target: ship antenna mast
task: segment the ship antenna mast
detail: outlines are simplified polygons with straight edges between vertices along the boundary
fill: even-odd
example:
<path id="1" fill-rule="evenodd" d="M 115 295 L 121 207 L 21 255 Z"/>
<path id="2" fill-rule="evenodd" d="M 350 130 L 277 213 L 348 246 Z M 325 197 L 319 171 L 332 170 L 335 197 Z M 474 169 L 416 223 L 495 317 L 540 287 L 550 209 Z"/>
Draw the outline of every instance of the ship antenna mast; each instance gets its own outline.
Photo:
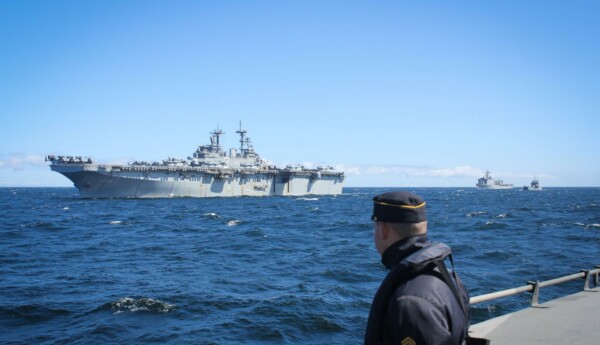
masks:
<path id="1" fill-rule="evenodd" d="M 212 134 L 216 139 L 216 146 L 219 147 L 220 147 L 220 141 L 219 139 L 221 135 L 225 134 L 225 132 L 224 132 L 217 127 L 217 129 L 209 134 Z"/>
<path id="2" fill-rule="evenodd" d="M 240 154 L 242 154 L 243 156 L 244 150 L 244 145 L 245 141 L 244 137 L 248 130 L 242 129 L 242 125 L 240 120 L 239 125 L 240 123 L 240 128 L 236 133 L 240 134 Z"/>

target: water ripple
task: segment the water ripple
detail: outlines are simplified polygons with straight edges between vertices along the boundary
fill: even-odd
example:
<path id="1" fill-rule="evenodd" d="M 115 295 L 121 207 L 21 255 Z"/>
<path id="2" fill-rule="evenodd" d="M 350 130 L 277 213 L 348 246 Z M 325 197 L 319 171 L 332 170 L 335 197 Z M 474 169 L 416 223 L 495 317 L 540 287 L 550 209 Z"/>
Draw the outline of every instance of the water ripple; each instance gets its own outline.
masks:
<path id="1" fill-rule="evenodd" d="M 372 298 L 386 273 L 373 244 L 372 196 L 389 190 L 382 188 L 347 188 L 341 196 L 252 198 L 166 199 L 79 199 L 75 188 L 0 188 L 0 326 L 0 343 L 196 343 L 203 344 L 266 343 L 361 343 Z M 529 280 L 545 280 L 573 273 L 596 264 L 600 242 L 599 189 L 573 188 L 549 188 L 542 193 L 523 193 L 516 190 L 490 194 L 470 188 L 418 188 L 413 190 L 427 199 L 431 240 L 446 242 L 453 248 L 457 270 L 472 296 L 523 285 Z M 472 324 L 528 306 L 528 296 L 522 295 L 473 306 Z M 544 298 L 554 298 L 581 288 L 562 287 L 544 292 Z"/>

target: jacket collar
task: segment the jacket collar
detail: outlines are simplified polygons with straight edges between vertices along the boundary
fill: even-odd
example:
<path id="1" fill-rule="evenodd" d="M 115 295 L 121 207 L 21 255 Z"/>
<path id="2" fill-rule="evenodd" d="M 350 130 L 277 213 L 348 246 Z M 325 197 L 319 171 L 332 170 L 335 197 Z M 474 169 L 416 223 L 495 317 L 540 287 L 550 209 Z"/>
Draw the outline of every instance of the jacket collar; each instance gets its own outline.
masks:
<path id="1" fill-rule="evenodd" d="M 411 237 L 400 240 L 396 242 L 384 251 L 381 261 L 388 270 L 394 267 L 404 259 L 410 255 L 423 248 L 431 244 L 427 235 L 419 235 L 417 236 Z"/>
<path id="2" fill-rule="evenodd" d="M 431 243 L 426 235 L 421 235 L 398 241 L 385 251 L 382 256 L 382 263 L 389 269 L 396 268 L 401 270 L 420 265 L 426 264 L 435 260 L 444 259 L 452 253 L 451 249 L 446 245 L 442 243 Z"/>

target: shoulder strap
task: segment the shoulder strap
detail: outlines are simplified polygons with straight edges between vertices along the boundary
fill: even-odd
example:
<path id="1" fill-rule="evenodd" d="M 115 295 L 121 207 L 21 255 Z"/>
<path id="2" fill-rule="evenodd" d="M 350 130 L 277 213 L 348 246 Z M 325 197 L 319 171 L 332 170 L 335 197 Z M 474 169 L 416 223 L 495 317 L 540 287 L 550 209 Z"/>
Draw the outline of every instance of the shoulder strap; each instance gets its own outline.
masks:
<path id="1" fill-rule="evenodd" d="M 461 297 L 455 284 L 455 281 L 452 280 L 443 259 L 440 259 L 433 262 L 436 266 L 440 272 L 443 278 L 443 280 L 449 287 L 456 299 L 462 311 L 465 318 L 469 317 L 465 308 L 464 302 Z M 453 268 L 453 274 L 456 281 L 456 275 L 454 271 L 454 263 L 451 255 L 448 255 Z"/>
<path id="2" fill-rule="evenodd" d="M 451 278 L 443 259 L 438 260 L 434 261 L 434 263 L 440 272 L 442 276 L 445 283 L 447 284 L 454 295 L 466 319 L 468 318 L 466 307 L 461 297 L 455 284 L 457 281 L 452 255 L 448 255 L 453 268 L 454 282 Z M 467 345 L 490 345 L 490 339 L 480 338 L 474 338 L 469 335 L 467 329 L 466 342 Z"/>

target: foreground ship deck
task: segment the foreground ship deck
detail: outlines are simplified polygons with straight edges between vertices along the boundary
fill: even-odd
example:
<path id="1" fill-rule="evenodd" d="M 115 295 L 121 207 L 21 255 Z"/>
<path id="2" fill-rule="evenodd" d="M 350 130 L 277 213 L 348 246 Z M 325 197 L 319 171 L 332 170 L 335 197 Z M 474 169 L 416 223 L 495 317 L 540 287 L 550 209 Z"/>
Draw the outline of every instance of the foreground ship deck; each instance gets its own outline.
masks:
<path id="1" fill-rule="evenodd" d="M 119 197 L 128 198 L 191 197 L 275 196 L 334 195 L 342 193 L 344 173 L 329 167 L 319 167 L 311 170 L 299 165 L 281 168 L 271 165 L 261 159 L 254 149 L 245 135 L 247 131 L 241 128 L 237 132 L 241 136 L 239 149 L 230 149 L 228 154 L 220 147 L 220 136 L 226 133 L 218 129 L 211 133 L 211 144 L 200 146 L 188 160 L 169 158 L 159 162 L 134 162 L 127 165 L 96 164 L 90 158 L 47 155 L 46 160 L 51 162 L 51 170 L 61 173 L 72 181 L 82 197 L 89 198 Z"/>
<path id="2" fill-rule="evenodd" d="M 587 283 L 583 291 L 541 304 L 536 304 L 537 296 L 535 285 L 530 286 L 533 293 L 533 300 L 532 307 L 482 322 L 471 326 L 468 333 L 473 337 L 491 340 L 492 345 L 503 344 L 521 345 L 533 344 L 598 344 L 597 326 L 600 315 L 600 287 L 598 287 L 598 278 L 599 268 L 587 272 L 583 277 L 588 284 L 592 277 L 596 286 L 590 289 Z M 581 278 L 582 273 L 545 282 L 537 283 L 538 287 L 553 285 L 558 283 Z M 523 292 L 525 287 L 513 289 L 510 293 L 495 293 L 503 296 Z M 471 299 L 472 304 L 485 300 L 479 297 Z"/>

